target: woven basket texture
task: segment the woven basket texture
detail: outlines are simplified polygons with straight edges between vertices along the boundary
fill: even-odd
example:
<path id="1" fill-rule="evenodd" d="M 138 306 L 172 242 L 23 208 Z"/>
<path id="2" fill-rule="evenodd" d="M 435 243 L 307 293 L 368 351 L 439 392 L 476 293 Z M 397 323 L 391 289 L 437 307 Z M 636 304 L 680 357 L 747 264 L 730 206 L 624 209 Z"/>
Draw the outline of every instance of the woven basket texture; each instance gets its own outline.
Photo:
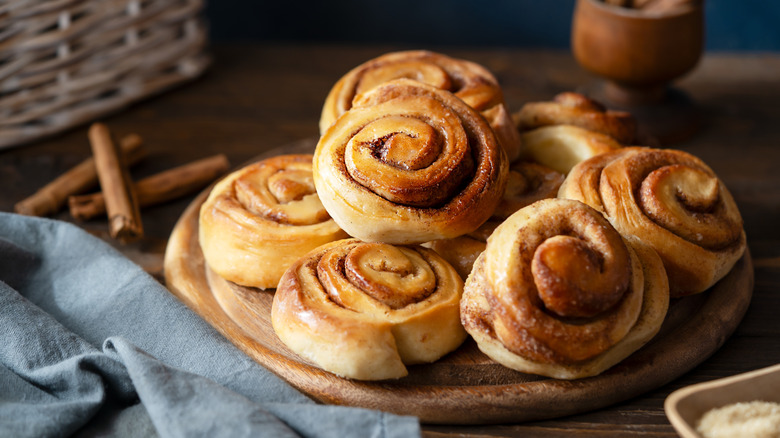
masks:
<path id="1" fill-rule="evenodd" d="M 205 51 L 207 40 L 206 26 L 202 16 L 203 0 L 0 0 L 0 148 L 22 144 L 90 121 L 120 109 L 133 102 L 199 76 L 209 64 L 209 58 Z"/>

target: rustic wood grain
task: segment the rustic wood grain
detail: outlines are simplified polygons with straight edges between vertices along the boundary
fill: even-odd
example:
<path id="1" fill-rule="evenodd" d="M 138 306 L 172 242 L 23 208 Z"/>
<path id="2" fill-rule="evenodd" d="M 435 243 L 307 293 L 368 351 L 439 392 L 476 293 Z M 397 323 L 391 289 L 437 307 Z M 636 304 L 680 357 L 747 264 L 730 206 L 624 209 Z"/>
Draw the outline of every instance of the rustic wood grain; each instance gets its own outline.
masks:
<path id="1" fill-rule="evenodd" d="M 705 121 L 697 136 L 676 146 L 702 158 L 725 182 L 740 207 L 755 267 L 755 284 L 751 304 L 737 330 L 716 353 L 688 373 L 640 396 L 601 409 L 554 420 L 474 426 L 424 425 L 424 434 L 438 437 L 547 436 L 676 436 L 663 411 L 663 400 L 675 389 L 780 363 L 780 326 L 776 320 L 780 309 L 780 233 L 780 172 L 776 171 L 780 158 L 780 53 L 707 53 L 693 72 L 675 84 L 695 101 Z M 150 156 L 130 171 L 136 180 L 194 160 L 221 152 L 237 165 L 271 149 L 317 135 L 319 115 L 324 98 L 335 81 L 348 70 L 366 60 L 392 50 L 421 48 L 396 46 L 277 45 L 218 45 L 213 48 L 213 67 L 200 79 L 165 95 L 135 105 L 121 113 L 104 120 L 119 136 L 136 131 L 143 136 Z M 494 72 L 502 86 L 509 109 L 516 112 L 524 102 L 547 99 L 561 91 L 576 90 L 593 83 L 596 78 L 580 69 L 569 52 L 502 48 L 423 47 L 481 63 Z M 0 211 L 11 212 L 15 204 L 90 156 L 85 125 L 52 138 L 16 148 L 0 150 Z M 162 254 L 175 223 L 196 196 L 192 195 L 144 210 L 145 238 L 121 248 L 109 237 L 105 220 L 96 219 L 77 224 L 112 245 L 155 276 L 162 279 Z M 62 210 L 55 218 L 75 222 Z"/>

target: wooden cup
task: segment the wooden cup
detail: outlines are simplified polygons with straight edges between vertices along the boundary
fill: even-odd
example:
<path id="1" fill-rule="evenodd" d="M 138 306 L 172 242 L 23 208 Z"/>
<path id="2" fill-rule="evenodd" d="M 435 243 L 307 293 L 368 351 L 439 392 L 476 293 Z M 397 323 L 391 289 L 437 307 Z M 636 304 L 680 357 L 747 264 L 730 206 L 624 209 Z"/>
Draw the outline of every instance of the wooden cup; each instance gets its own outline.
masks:
<path id="1" fill-rule="evenodd" d="M 572 25 L 572 51 L 577 62 L 587 70 L 605 79 L 598 87 L 584 92 L 609 106 L 630 111 L 637 117 L 640 125 L 640 133 L 655 140 L 661 145 L 679 142 L 695 133 L 700 123 L 694 107 L 685 94 L 669 86 L 671 82 L 694 69 L 701 57 L 703 46 L 704 17 L 701 2 L 689 2 L 664 11 L 649 11 L 613 6 L 598 0 L 577 0 Z"/>
<path id="2" fill-rule="evenodd" d="M 664 98 L 666 86 L 673 80 L 692 70 L 697 64 L 701 56 L 703 45 L 703 7 L 692 3 L 663 12 L 648 12 L 640 10 L 610 6 L 599 0 L 578 0 L 574 15 L 572 34 L 572 49 L 577 62 L 586 69 L 607 79 L 614 99 L 628 104 L 658 101 Z"/>

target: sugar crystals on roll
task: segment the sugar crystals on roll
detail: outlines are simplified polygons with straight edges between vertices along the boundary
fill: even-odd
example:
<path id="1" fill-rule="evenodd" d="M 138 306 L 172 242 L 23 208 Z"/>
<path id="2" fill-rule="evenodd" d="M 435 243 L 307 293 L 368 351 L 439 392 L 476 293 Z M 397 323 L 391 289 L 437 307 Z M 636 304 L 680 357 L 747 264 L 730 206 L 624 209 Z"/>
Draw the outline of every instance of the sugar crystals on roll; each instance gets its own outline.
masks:
<path id="1" fill-rule="evenodd" d="M 599 212 L 581 202 L 562 199 L 549 199 L 539 201 L 518 211 L 495 229 L 466 282 L 461 305 L 461 318 L 465 327 L 483 352 L 501 364 L 519 371 L 562 379 L 573 379 L 597 375 L 619 362 L 645 344 L 658 332 L 667 312 L 669 297 L 667 278 L 660 259 L 651 248 L 632 238 L 624 239 Z"/>
<path id="2" fill-rule="evenodd" d="M 621 233 L 638 237 L 656 250 L 663 260 L 670 280 L 672 296 L 683 296 L 705 291 L 728 273 L 746 251 L 746 238 L 740 213 L 728 189 L 712 170 L 700 159 L 686 152 L 670 149 L 657 149 L 642 147 L 630 147 L 597 156 L 582 162 L 573 168 L 559 191 L 559 196 L 582 201 L 601 211 Z"/>

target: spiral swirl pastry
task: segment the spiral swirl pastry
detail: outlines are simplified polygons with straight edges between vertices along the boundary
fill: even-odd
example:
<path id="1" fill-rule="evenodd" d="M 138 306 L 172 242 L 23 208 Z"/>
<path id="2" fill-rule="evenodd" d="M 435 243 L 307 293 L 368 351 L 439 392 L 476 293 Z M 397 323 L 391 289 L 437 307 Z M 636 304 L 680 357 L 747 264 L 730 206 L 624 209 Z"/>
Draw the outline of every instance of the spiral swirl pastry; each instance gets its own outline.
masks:
<path id="1" fill-rule="evenodd" d="M 398 79 L 379 86 L 356 98 L 353 107 L 333 124 L 320 139 L 314 154 L 314 183 L 324 206 L 336 222 L 350 235 L 363 240 L 400 244 L 420 243 L 436 239 L 453 237 L 473 231 L 488 219 L 498 204 L 505 188 L 508 169 L 505 153 L 497 145 L 492 131 L 481 116 L 451 93 L 412 80 Z"/>
<path id="2" fill-rule="evenodd" d="M 608 135 L 571 125 L 557 125 L 542 127 L 523 133 L 522 137 L 524 142 L 523 158 L 548 166 L 559 172 L 566 174 L 578 163 L 594 156 L 620 148 L 621 144 Z"/>
<path id="3" fill-rule="evenodd" d="M 274 288 L 284 272 L 296 259 L 322 244 L 348 237 L 330 217 L 319 200 L 314 188 L 312 172 L 312 154 L 276 156 L 247 166 L 230 174 L 214 186 L 200 211 L 199 222 L 199 239 L 205 260 L 211 269 L 225 279 L 241 285 L 262 288 Z"/>
<path id="4" fill-rule="evenodd" d="M 504 220 L 520 209 L 539 200 L 556 197 L 559 189 L 564 179 L 564 175 L 543 165 L 526 161 L 518 161 L 511 165 L 507 180 L 507 186 L 501 201 L 491 218 L 476 230 L 465 235 L 449 239 L 442 239 L 429 242 L 424 245 L 433 249 L 438 253 L 457 270 L 461 277 L 465 279 L 471 271 L 475 260 L 485 248 L 487 239 L 496 227 Z"/>
<path id="5" fill-rule="evenodd" d="M 635 236 L 657 250 L 668 272 L 672 296 L 677 297 L 702 292 L 710 287 L 727 274 L 746 249 L 746 238 L 740 213 L 730 193 L 714 172 L 697 157 L 679 150 L 633 147 L 622 149 L 584 161 L 571 170 L 559 192 L 559 196 L 580 200 L 602 211 L 619 232 Z"/>
<path id="6" fill-rule="evenodd" d="M 661 261 L 653 251 L 638 241 L 625 239 L 595 210 L 577 201 L 561 199 L 546 199 L 521 209 L 496 228 L 466 282 L 461 303 L 461 319 L 467 331 L 476 341 L 480 349 L 497 362 L 519 371 L 563 379 L 572 379 L 596 375 L 622 360 L 650 340 L 658 331 L 669 307 L 668 285 Z"/>
<path id="7" fill-rule="evenodd" d="M 627 112 L 606 109 L 602 104 L 581 94 L 573 92 L 563 92 L 555 96 L 552 102 L 531 102 L 524 105 L 513 117 L 517 127 L 522 132 L 546 126 L 567 125 L 576 126 L 610 136 L 622 144 L 626 145 L 634 142 L 637 134 L 637 123 L 633 116 Z"/>
<path id="8" fill-rule="evenodd" d="M 320 119 L 320 129 L 321 135 L 341 115 L 353 106 L 355 97 L 377 86 L 394 79 L 405 78 L 424 83 L 443 90 L 450 91 L 485 117 L 495 132 L 499 143 L 505 150 L 509 159 L 514 160 L 520 152 L 521 142 L 519 135 L 505 104 L 501 89 L 495 77 L 484 66 L 468 61 L 449 57 L 442 54 L 426 51 L 402 51 L 389 53 L 368 61 L 354 68 L 345 75 L 334 85 L 326 99 Z"/>
<path id="9" fill-rule="evenodd" d="M 539 200 L 556 197 L 559 189 L 564 180 L 564 175 L 560 172 L 546 166 L 537 163 L 526 161 L 519 161 L 511 165 L 506 189 L 499 205 L 493 213 L 493 219 L 504 220 L 522 208 Z"/>
<path id="10" fill-rule="evenodd" d="M 271 315 L 273 327 L 277 335 L 291 350 L 325 370 L 344 377 L 361 380 L 377 380 L 397 378 L 407 375 L 406 364 L 432 362 L 456 348 L 465 340 L 466 334 L 460 323 L 459 306 L 463 283 L 453 268 L 431 250 L 417 246 L 396 246 L 380 243 L 365 243 L 353 238 L 321 246 L 293 264 L 285 273 L 274 296 Z"/>

